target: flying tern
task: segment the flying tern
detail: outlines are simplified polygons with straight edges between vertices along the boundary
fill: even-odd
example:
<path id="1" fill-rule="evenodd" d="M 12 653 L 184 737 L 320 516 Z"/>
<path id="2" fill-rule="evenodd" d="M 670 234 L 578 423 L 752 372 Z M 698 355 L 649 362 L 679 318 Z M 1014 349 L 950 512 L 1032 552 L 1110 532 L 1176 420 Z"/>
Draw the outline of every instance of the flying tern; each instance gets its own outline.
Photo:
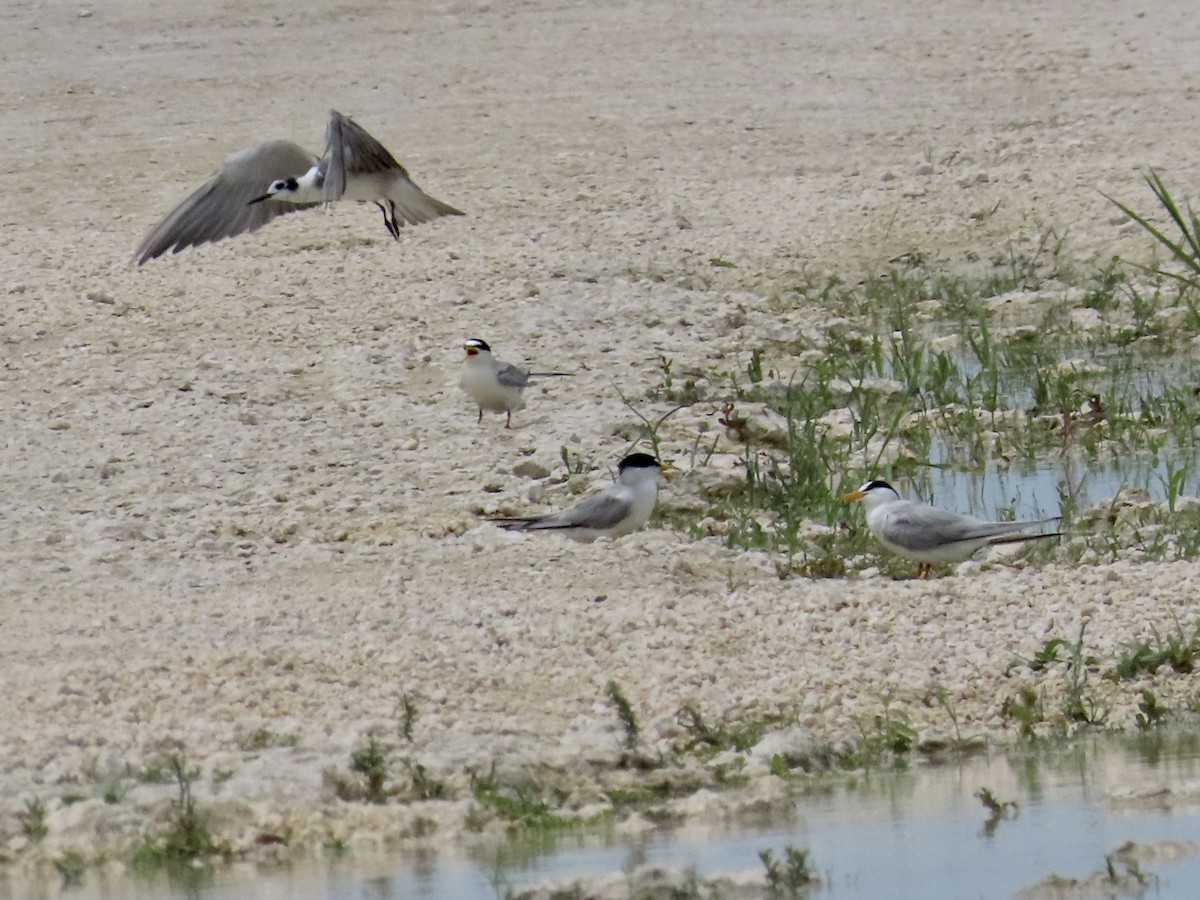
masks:
<path id="1" fill-rule="evenodd" d="M 259 229 L 280 215 L 342 200 L 370 201 L 379 206 L 389 233 L 398 240 L 400 227 L 405 223 L 415 225 L 462 212 L 424 193 L 384 146 L 351 119 L 331 109 L 326 130 L 326 150 L 319 158 L 293 142 L 281 140 L 268 141 L 235 154 L 202 186 L 184 200 L 147 234 L 133 256 L 139 265 L 162 255 Z"/>

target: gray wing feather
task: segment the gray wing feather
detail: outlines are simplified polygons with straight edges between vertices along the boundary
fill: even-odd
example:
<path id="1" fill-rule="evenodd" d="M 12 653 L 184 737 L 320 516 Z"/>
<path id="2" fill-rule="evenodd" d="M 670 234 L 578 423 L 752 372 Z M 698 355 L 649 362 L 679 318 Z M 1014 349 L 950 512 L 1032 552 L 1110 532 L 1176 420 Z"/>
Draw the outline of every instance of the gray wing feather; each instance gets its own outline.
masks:
<path id="1" fill-rule="evenodd" d="M 286 141 L 271 141 L 240 152 L 231 157 L 211 179 L 181 203 L 149 232 L 134 254 L 139 265 L 170 250 L 176 254 L 186 248 L 257 230 L 280 215 L 308 208 L 318 204 L 294 204 L 269 201 L 251 204 L 276 179 L 302 176 L 317 160 L 296 144 Z"/>
<path id="2" fill-rule="evenodd" d="M 529 373 L 510 364 L 501 363 L 497 373 L 497 379 L 501 385 L 508 387 L 525 388 L 529 382 Z"/>
<path id="3" fill-rule="evenodd" d="M 402 178 L 396 178 L 391 181 L 386 194 L 394 205 L 395 215 L 410 225 L 419 225 L 447 215 L 462 216 L 463 212 L 425 193 L 406 175 Z"/>
<path id="4" fill-rule="evenodd" d="M 326 146 L 325 159 L 328 163 L 324 185 L 327 199 L 333 201 L 341 198 L 345 192 L 348 175 L 365 175 L 397 172 L 407 178 L 407 172 L 392 156 L 388 150 L 365 130 L 351 119 L 331 109 L 326 131 Z"/>
<path id="5" fill-rule="evenodd" d="M 916 552 L 932 551 L 959 543 L 984 544 L 992 539 L 1024 531 L 1050 520 L 1002 522 L 990 522 L 917 503 L 905 503 L 903 508 L 890 508 L 882 529 L 883 537 L 897 547 Z"/>
<path id="6" fill-rule="evenodd" d="M 611 528 L 623 520 L 630 512 L 630 505 L 628 501 L 610 493 L 601 492 L 566 510 L 529 522 L 526 526 L 527 530 L 540 529 L 563 529 L 580 527 L 600 529 Z"/>
<path id="7" fill-rule="evenodd" d="M 405 169 L 384 146 L 350 118 L 331 109 L 326 131 L 326 150 L 322 165 L 325 171 L 324 192 L 327 202 L 339 200 L 345 194 L 348 177 L 375 177 L 380 187 L 380 199 L 386 197 L 395 205 L 395 215 L 410 225 L 419 225 L 446 215 L 464 215 L 461 211 L 425 194 L 411 179 Z"/>

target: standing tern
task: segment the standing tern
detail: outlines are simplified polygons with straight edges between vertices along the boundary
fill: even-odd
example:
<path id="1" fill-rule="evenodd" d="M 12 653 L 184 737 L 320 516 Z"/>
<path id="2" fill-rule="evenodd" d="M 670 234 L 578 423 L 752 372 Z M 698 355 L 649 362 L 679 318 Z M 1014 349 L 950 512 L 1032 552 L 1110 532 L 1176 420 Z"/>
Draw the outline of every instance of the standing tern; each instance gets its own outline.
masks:
<path id="1" fill-rule="evenodd" d="M 418 225 L 446 215 L 464 215 L 460 211 L 423 193 L 385 147 L 351 119 L 331 109 L 326 131 L 325 155 L 317 157 L 293 142 L 280 140 L 269 141 L 232 155 L 210 180 L 183 201 L 148 233 L 134 254 L 138 266 L 161 255 L 259 229 L 280 215 L 342 200 L 373 201 L 382 212 L 388 232 L 397 240 L 402 223 Z"/>
<path id="2" fill-rule="evenodd" d="M 532 378 L 545 377 L 569 377 L 572 373 L 560 372 L 531 372 L 494 358 L 487 342 L 478 338 L 471 338 L 464 342 L 463 347 L 466 352 L 459 384 L 478 406 L 479 412 L 477 421 L 481 421 L 484 412 L 506 412 L 506 428 L 511 428 L 511 412 L 524 408 L 523 392 Z"/>
<path id="3" fill-rule="evenodd" d="M 864 500 L 867 508 L 867 525 L 872 535 L 891 552 L 920 562 L 918 576 L 929 578 L 934 564 L 964 561 L 984 546 L 1028 541 L 1061 536 L 1062 532 L 1020 533 L 1059 520 L 1055 518 L 1022 521 L 992 522 L 957 514 L 919 502 L 903 499 L 891 485 L 881 480 L 873 480 L 841 498 L 846 501 Z"/>
<path id="4" fill-rule="evenodd" d="M 507 529 L 524 531 L 557 530 L 577 541 L 590 542 L 602 537 L 614 539 L 642 528 L 649 520 L 657 498 L 659 479 L 671 477 L 665 468 L 654 456 L 639 452 L 627 456 L 619 462 L 619 473 L 616 482 L 564 511 L 539 517 L 498 517 L 490 520 Z"/>

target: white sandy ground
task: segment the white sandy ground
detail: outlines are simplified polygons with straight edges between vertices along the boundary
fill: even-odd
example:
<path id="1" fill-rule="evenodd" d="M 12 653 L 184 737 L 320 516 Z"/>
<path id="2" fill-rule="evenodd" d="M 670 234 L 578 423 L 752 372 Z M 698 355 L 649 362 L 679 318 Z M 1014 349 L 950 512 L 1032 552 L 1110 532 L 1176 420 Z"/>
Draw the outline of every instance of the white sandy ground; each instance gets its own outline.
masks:
<path id="1" fill-rule="evenodd" d="M 636 423 L 613 383 L 655 418 L 670 407 L 642 400 L 669 356 L 676 372 L 740 368 L 764 339 L 814 333 L 824 311 L 770 307 L 767 298 L 815 273 L 881 271 L 887 259 L 915 249 L 953 265 L 1064 233 L 1080 266 L 1148 252 L 1146 240 L 1099 192 L 1151 206 L 1139 172 L 1151 164 L 1185 191 L 1197 182 L 1195 126 L 1200 110 L 1200 24 L 1190 0 L 1111 0 L 1081 14 L 1065 4 L 995 0 L 703 3 L 362 3 L 12 2 L 0 7 L 0 228 L 0 421 L 4 490 L 0 521 L 0 858 L 18 869 L 75 847 L 89 858 L 131 847 L 171 788 L 139 787 L 120 805 L 59 800 L 178 744 L 205 773 L 198 798 L 218 811 L 218 838 L 246 850 L 263 834 L 288 831 L 298 853 L 336 836 L 357 843 L 460 830 L 467 803 L 385 810 L 333 800 L 321 779 L 374 729 L 394 737 L 401 696 L 419 697 L 412 755 L 463 795 L 467 769 L 528 770 L 567 780 L 586 803 L 592 761 L 615 762 L 618 729 L 602 689 L 615 678 L 640 713 L 652 749 L 679 736 L 676 711 L 693 704 L 711 721 L 795 714 L 805 741 L 845 739 L 888 691 L 925 736 L 952 732 L 946 711 L 919 701 L 944 687 L 966 733 L 1011 738 L 999 710 L 1017 688 L 1005 665 L 1087 622 L 1088 650 L 1111 661 L 1128 640 L 1197 619 L 1200 566 L 1120 563 L 1075 569 L 978 567 L 932 582 L 780 579 L 776 559 L 657 529 L 590 547 L 546 535 L 509 535 L 477 520 L 476 509 L 533 509 L 528 492 L 544 483 L 512 471 L 529 459 L 560 480 L 563 444 L 601 468 L 618 460 Z M 319 150 L 327 108 L 348 112 L 391 148 L 428 192 L 469 212 L 389 239 L 372 207 L 290 215 L 256 234 L 133 268 L 128 258 L 144 232 L 233 152 L 265 138 L 290 137 Z M 580 371 L 533 390 L 512 431 L 476 414 L 455 384 L 463 337 L 484 336 L 502 358 Z M 684 465 L 698 433 L 718 433 L 716 402 L 673 417 L 663 431 L 665 454 Z M 48 805 L 50 837 L 30 846 L 14 815 L 36 796 Z M 1130 723 L 1142 684 L 1103 685 L 1114 724 Z M 300 735 L 300 745 L 247 753 L 238 743 L 259 728 Z M 1169 707 L 1191 697 L 1190 680 L 1163 676 L 1148 682 Z M 692 502 L 701 472 L 667 489 L 666 507 Z M 722 438 L 714 464 L 732 466 L 738 447 Z"/>

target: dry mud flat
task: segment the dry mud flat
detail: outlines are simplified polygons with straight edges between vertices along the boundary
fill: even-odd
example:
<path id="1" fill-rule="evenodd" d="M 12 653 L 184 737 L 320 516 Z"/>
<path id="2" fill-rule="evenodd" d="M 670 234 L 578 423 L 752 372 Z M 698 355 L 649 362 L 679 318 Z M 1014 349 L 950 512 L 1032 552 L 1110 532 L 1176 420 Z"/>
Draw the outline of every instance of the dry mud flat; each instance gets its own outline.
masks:
<path id="1" fill-rule="evenodd" d="M 966 570 L 933 583 L 780 580 L 776 559 L 657 529 L 594 547 L 500 532 L 477 521 L 475 509 L 562 502 L 588 478 L 557 488 L 564 444 L 602 470 L 621 455 L 639 423 L 612 387 L 639 399 L 662 378 L 661 368 L 734 368 L 764 338 L 814 334 L 824 310 L 772 311 L 766 298 L 817 271 L 854 274 L 912 250 L 956 264 L 1064 232 L 1080 265 L 1148 249 L 1098 192 L 1144 197 L 1139 170 L 1153 164 L 1179 184 L 1193 184 L 1199 25 L 1189 2 L 1110 3 L 1086 16 L 1051 4 L 915 1 L 871 4 L 426 4 L 402 13 L 390 4 L 255 5 L 10 3 L 0 13 L 0 121 L 9 151 L 0 169 L 4 541 L 0 545 L 0 858 L 20 868 L 75 850 L 89 861 L 128 853 L 175 791 L 135 780 L 173 747 L 204 773 L 195 788 L 219 840 L 240 852 L 312 851 L 334 840 L 353 847 L 458 834 L 469 821 L 468 772 L 533 773 L 585 809 L 601 801 L 596 779 L 619 760 L 619 728 L 603 687 L 617 680 L 638 712 L 655 753 L 683 740 L 677 712 L 691 705 L 712 722 L 785 718 L 801 748 L 851 738 L 890 694 L 924 737 L 950 733 L 946 710 L 921 701 L 944 689 L 969 734 L 1006 739 L 1007 663 L 1086 625 L 1090 652 L 1111 659 L 1132 638 L 1197 618 L 1196 567 L 1184 564 Z M 424 189 L 470 214 L 387 239 L 372 208 L 289 216 L 257 234 L 135 268 L 127 260 L 140 235 L 231 152 L 272 136 L 318 145 L 327 107 L 352 114 L 405 162 Z M 425 766 L 459 800 L 379 808 L 337 801 L 322 778 L 374 733 L 395 737 L 403 698 L 417 698 L 418 720 L 401 753 Z M 514 431 L 476 417 L 454 385 L 462 338 L 482 335 L 505 357 L 580 371 L 533 394 Z M 665 455 L 686 461 L 698 434 L 718 436 L 717 404 L 675 416 L 663 434 Z M 1141 684 L 1106 687 L 1113 725 L 1131 723 Z M 47 837 L 32 842 L 18 817 L 35 800 L 46 808 Z M 1166 705 L 1183 705 L 1188 688 L 1165 676 L 1149 682 Z M 697 482 L 683 477 L 663 501 L 687 508 Z M 713 463 L 733 471 L 738 447 L 721 439 Z M 1025 677 L 1055 697 L 1062 669 Z M 114 805 L 101 796 L 115 778 L 126 792 Z M 292 742 L 256 748 L 262 729 Z"/>

